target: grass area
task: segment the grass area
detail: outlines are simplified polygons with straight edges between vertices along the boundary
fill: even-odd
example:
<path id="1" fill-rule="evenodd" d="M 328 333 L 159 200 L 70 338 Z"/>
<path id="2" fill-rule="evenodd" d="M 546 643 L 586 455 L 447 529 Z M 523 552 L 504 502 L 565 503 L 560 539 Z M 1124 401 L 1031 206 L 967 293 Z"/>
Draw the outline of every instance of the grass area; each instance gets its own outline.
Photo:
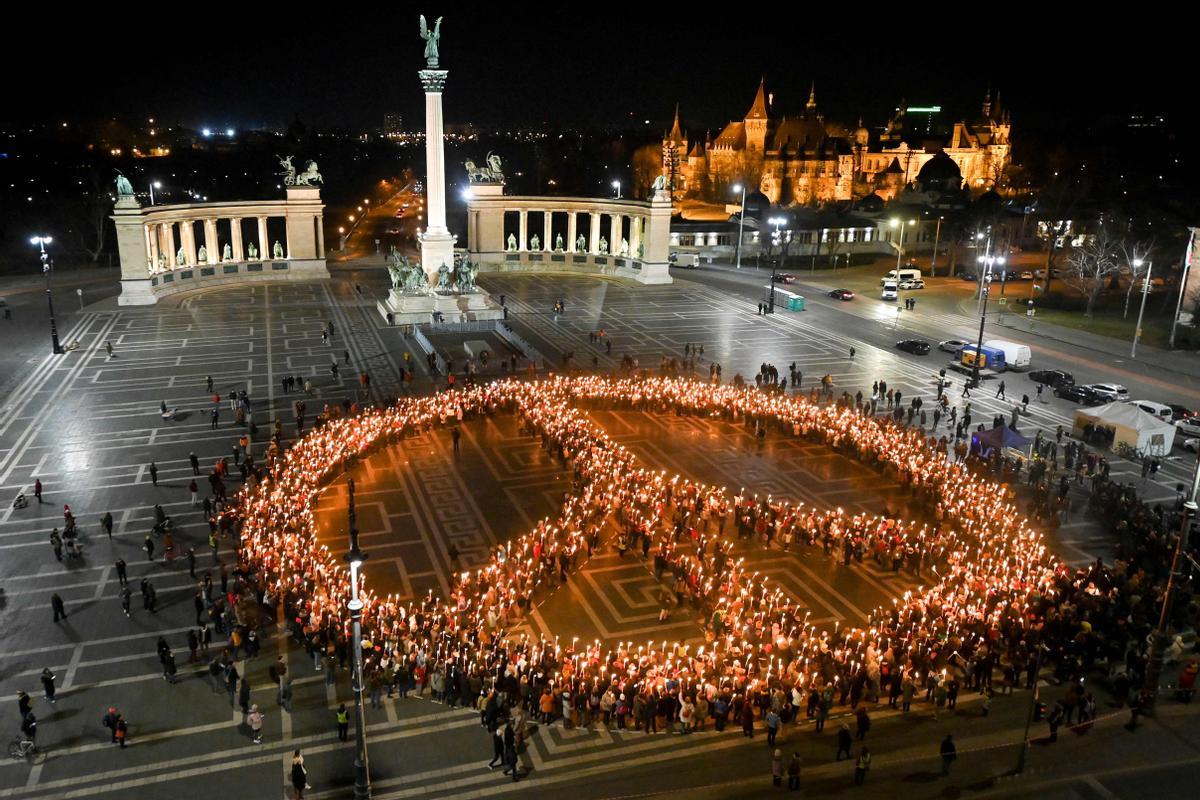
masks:
<path id="1" fill-rule="evenodd" d="M 1070 311 L 1038 307 L 1036 314 L 1036 320 L 1125 341 L 1132 343 L 1137 321 L 1136 304 L 1131 310 L 1128 318 L 1124 318 L 1119 309 L 1096 309 L 1093 317 L 1085 317 L 1081 311 Z M 1140 343 L 1153 347 L 1166 348 L 1169 338 L 1170 318 L 1164 319 L 1147 315 L 1143 321 L 1143 330 Z"/>

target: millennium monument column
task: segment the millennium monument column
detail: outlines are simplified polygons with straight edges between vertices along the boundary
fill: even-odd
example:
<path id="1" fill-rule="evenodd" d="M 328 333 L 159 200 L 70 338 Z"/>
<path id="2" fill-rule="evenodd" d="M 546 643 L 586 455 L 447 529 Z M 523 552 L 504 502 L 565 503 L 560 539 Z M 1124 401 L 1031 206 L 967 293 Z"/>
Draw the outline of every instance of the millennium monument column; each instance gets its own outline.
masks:
<path id="1" fill-rule="evenodd" d="M 442 94 L 449 70 L 439 68 L 438 45 L 442 18 L 436 19 L 433 31 L 429 31 L 422 15 L 421 20 L 421 36 L 426 42 L 425 54 L 426 68 L 418 71 L 425 94 L 427 171 L 426 178 L 426 194 L 427 228 L 418 235 L 422 267 L 427 277 L 435 281 L 440 267 L 454 268 L 453 251 L 456 237 L 450 233 L 446 225 L 445 177 L 442 105 Z"/>
<path id="2" fill-rule="evenodd" d="M 420 265 L 410 264 L 407 258 L 393 251 L 389 268 L 393 285 L 387 300 L 378 302 L 378 309 L 391 324 L 419 324 L 433 321 L 452 322 L 502 319 L 505 311 L 474 285 L 475 267 L 469 262 L 456 264 L 454 254 L 455 237 L 446 225 L 446 206 L 442 94 L 449 71 L 439 67 L 440 16 L 430 31 L 423 14 L 420 18 L 420 34 L 425 43 L 424 55 L 426 68 L 418 71 L 425 94 L 426 126 L 426 202 L 427 228 L 417 234 L 420 253 Z"/>

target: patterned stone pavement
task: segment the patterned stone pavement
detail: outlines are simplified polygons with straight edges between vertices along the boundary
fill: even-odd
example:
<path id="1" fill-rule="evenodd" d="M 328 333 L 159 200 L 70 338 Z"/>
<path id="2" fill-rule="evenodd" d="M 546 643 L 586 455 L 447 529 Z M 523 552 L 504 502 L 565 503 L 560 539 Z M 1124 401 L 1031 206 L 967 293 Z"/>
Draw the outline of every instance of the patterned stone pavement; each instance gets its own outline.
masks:
<path id="1" fill-rule="evenodd" d="M 267 715 L 265 744 L 252 746 L 240 714 L 209 682 L 203 665 L 188 666 L 184 635 L 195 624 L 191 599 L 197 587 L 181 554 L 195 547 L 201 571 L 219 572 L 205 546 L 206 529 L 188 497 L 189 452 L 197 454 L 205 474 L 215 459 L 229 455 L 239 433 L 226 400 L 214 430 L 206 375 L 223 398 L 234 388 L 250 393 L 259 456 L 273 420 L 281 419 L 285 438 L 294 435 L 292 394 L 280 382 L 288 374 L 313 382 L 309 419 L 324 405 L 359 396 L 358 371 L 370 372 L 372 401 L 402 394 L 399 367 L 407 350 L 418 373 L 417 392 L 431 389 L 422 360 L 397 330 L 384 328 L 372 305 L 383 278 L 360 293 L 347 282 L 240 287 L 182 297 L 154 308 L 120 308 L 103 302 L 62 318 L 63 339 L 80 345 L 66 355 L 33 359 L 0 404 L 0 692 L 29 691 L 40 722 L 38 739 L 49 755 L 41 763 L 0 762 L 0 797 L 65 798 L 132 792 L 143 798 L 174 797 L 197 788 L 234 797 L 279 797 L 293 748 L 304 747 L 316 797 L 346 797 L 352 752 L 334 737 L 332 708 L 350 697 L 346 676 L 328 688 L 302 655 L 271 639 L 257 660 L 238 664 Z M 908 392 L 932 393 L 928 366 L 864 344 L 850 362 L 851 334 L 827 330 L 801 316 L 755 317 L 753 303 L 694 284 L 647 288 L 579 278 L 491 276 L 483 281 L 508 297 L 514 327 L 552 360 L 573 349 L 576 363 L 610 367 L 626 352 L 652 368 L 663 354 L 681 356 L 685 342 L 704 343 L 707 358 L 721 361 L 727 380 L 738 370 L 750 377 L 764 359 L 781 367 L 796 359 L 809 381 L 828 371 L 840 386 L 861 387 L 879 376 Z M 484 561 L 487 548 L 527 528 L 553 508 L 565 486 L 560 470 L 503 417 L 467 425 L 461 458 L 455 460 L 444 431 L 409 441 L 363 464 L 358 498 L 372 578 L 404 596 L 443 590 L 449 566 L 447 547 L 454 542 L 467 566 Z M 809 444 L 768 441 L 763 450 L 738 429 L 691 418 L 603 412 L 597 419 L 651 466 L 686 470 L 697 478 L 805 500 L 876 510 L 889 501 L 888 488 L 860 468 Z M 511 789 L 481 766 L 489 748 L 470 715 L 411 698 L 367 712 L 377 797 L 492 795 Z M 526 760 L 542 786 L 604 797 L 686 763 L 697 780 L 712 781 L 710 754 L 743 752 L 736 737 L 650 737 L 554 730 L 535 737 Z M 602 551 L 566 592 L 553 594 L 530 624 L 549 634 L 584 629 L 611 640 L 656 635 L 651 575 L 639 560 Z M 843 571 L 820 556 L 747 552 L 824 620 L 854 620 L 907 580 L 869 568 Z M 50 528 L 62 523 L 62 504 L 69 504 L 80 522 L 85 557 L 74 563 L 56 561 L 47 540 Z M 159 503 L 178 525 L 176 559 L 149 561 L 142 548 Z M 293 712 L 280 710 L 265 671 L 280 651 L 299 675 Z M 115 753 L 99 721 L 116 704 L 130 721 L 131 748 Z M 335 483 L 322 503 L 323 534 L 336 545 L 345 488 Z M 154 649 L 162 635 L 178 653 L 181 681 L 163 683 Z M 121 612 L 115 559 L 126 560 L 135 600 L 131 619 Z M 1103 544 L 1082 524 L 1061 543 L 1084 557 Z M 44 666 L 58 674 L 58 703 L 42 701 L 37 677 Z M 142 609 L 137 588 L 143 577 L 153 582 L 160 600 L 156 615 Z M 43 481 L 45 504 L 13 509 L 18 491 L 31 496 L 35 477 Z M 588 344 L 587 332 L 603 326 L 614 342 L 612 356 Z M 52 625 L 49 597 L 57 592 L 66 602 L 68 619 Z M 1062 416 L 1051 408 L 1035 410 L 1034 421 L 1053 425 Z M 567 299 L 567 313 L 556 322 L 548 309 L 559 296 Z M 111 540 L 97 525 L 105 510 L 115 517 Z M 16 729 L 15 704 L 1 714 L 10 732 Z M 694 635 L 681 615 L 671 637 Z M 159 402 L 179 411 L 175 421 L 162 420 Z M 623 766 L 621 787 L 609 775 L 612 762 Z M 336 332 L 327 345 L 320 333 L 332 321 Z M 980 412 L 1002 406 L 982 397 Z"/>

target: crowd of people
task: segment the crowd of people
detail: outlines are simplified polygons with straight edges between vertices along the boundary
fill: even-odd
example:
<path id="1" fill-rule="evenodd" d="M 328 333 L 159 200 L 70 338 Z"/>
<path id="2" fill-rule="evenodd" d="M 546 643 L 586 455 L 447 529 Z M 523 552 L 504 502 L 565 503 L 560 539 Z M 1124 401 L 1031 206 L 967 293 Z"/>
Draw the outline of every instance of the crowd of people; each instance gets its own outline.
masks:
<path id="1" fill-rule="evenodd" d="M 325 482 L 377 448 L 453 420 L 508 411 L 573 473 L 573 488 L 556 517 L 498 548 L 488 565 L 459 573 L 450 596 L 405 603 L 360 587 L 366 599 L 364 652 L 371 694 L 432 690 L 435 700 L 496 708 L 490 719 L 499 728 L 506 713 L 653 729 L 661 718 L 689 729 L 735 723 L 752 735 L 754 720 L 774 713 L 782 722 L 808 715 L 821 723 L 833 705 L 883 702 L 907 710 L 917 693 L 940 706 L 965 689 L 989 693 L 998 671 L 1006 688 L 1034 677 L 1039 660 L 1075 681 L 1101 658 L 1122 660 L 1134 686 L 1145 630 L 1137 621 L 1155 606 L 1156 594 L 1140 560 L 1072 572 L 1050 555 L 1041 536 L 1018 509 L 1014 490 L 992 480 L 978 457 L 952 460 L 928 442 L 924 430 L 866 413 L 861 401 L 819 405 L 786 394 L 683 380 L 581 377 L 538 383 L 507 381 L 421 398 L 327 422 L 285 453 L 274 453 L 263 480 L 248 486 L 226 513 L 241 545 L 238 571 L 259 593 L 282 598 L 298 639 L 346 657 L 348 577 L 341 561 L 314 539 L 313 497 Z M 647 410 L 722 418 L 823 443 L 894 476 L 931 515 L 921 524 L 882 515 L 854 514 L 736 493 L 647 469 L 591 422 L 580 407 Z M 656 575 L 665 576 L 664 611 L 684 605 L 703 622 L 707 643 L 697 647 L 663 641 L 615 645 L 506 636 L 537 599 L 563 583 L 583 554 L 608 545 L 653 555 Z M 819 630 L 792 598 L 730 556 L 733 531 L 766 547 L 820 547 L 850 564 L 869 557 L 891 569 L 932 577 L 931 585 L 873 611 L 866 626 Z M 1132 596 L 1142 614 L 1122 615 Z"/>

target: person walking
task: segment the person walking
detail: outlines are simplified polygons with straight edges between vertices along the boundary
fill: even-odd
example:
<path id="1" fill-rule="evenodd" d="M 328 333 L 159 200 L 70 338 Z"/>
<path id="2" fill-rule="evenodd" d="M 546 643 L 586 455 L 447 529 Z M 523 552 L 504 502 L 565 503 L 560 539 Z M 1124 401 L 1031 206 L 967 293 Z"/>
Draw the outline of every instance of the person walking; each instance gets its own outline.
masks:
<path id="1" fill-rule="evenodd" d="M 251 691 L 251 687 L 247 679 L 243 677 L 240 683 L 238 698 L 240 708 L 244 717 L 248 717 L 250 711 Z"/>
<path id="2" fill-rule="evenodd" d="M 854 782 L 856 786 L 860 786 L 864 783 L 866 775 L 870 768 L 871 756 L 869 749 L 864 745 L 860 751 L 855 767 L 855 771 Z"/>
<path id="3" fill-rule="evenodd" d="M 456 458 L 460 455 L 460 451 L 461 431 L 457 426 L 451 429 L 451 435 L 453 446 L 453 453 Z"/>
<path id="4" fill-rule="evenodd" d="M 291 770 L 291 779 L 295 794 L 295 800 L 302 800 L 304 790 L 310 787 L 307 781 L 307 771 L 304 765 L 304 759 L 299 748 L 294 751 Z"/>
<path id="5" fill-rule="evenodd" d="M 506 726 L 497 726 L 492 734 L 493 752 L 493 756 L 487 765 L 489 769 L 493 769 L 498 765 L 505 766 L 505 740 Z"/>
<path id="6" fill-rule="evenodd" d="M 37 500 L 40 505 L 44 502 L 42 496 L 43 491 L 43 487 L 42 483 L 39 478 L 35 480 L 34 493 Z"/>
<path id="7" fill-rule="evenodd" d="M 57 561 L 62 562 L 63 544 L 62 539 L 56 527 L 51 532 L 49 539 L 51 545 Z M 1148 469 L 1147 466 L 1143 471 L 1143 477 Z"/>
<path id="8" fill-rule="evenodd" d="M 113 520 L 111 512 L 107 511 L 101 519 L 101 524 L 111 541 L 113 526 Z"/>
<path id="9" fill-rule="evenodd" d="M 200 476 L 199 459 L 193 451 L 189 453 L 189 463 L 192 469 L 194 476 Z"/>
<path id="10" fill-rule="evenodd" d="M 102 719 L 102 725 L 106 728 L 110 730 L 111 738 L 111 743 L 117 743 L 116 732 L 116 722 L 119 716 L 116 707 L 109 707 L 106 713 Z"/>
<path id="11" fill-rule="evenodd" d="M 151 535 L 147 534 L 144 541 L 143 548 L 147 553 L 147 557 L 149 561 L 153 561 L 155 545 Z"/>
<path id="12" fill-rule="evenodd" d="M 942 776 L 948 776 L 952 762 L 956 759 L 956 747 L 951 734 L 947 734 L 941 743 L 940 749 L 941 763 L 941 772 Z"/>
<path id="13" fill-rule="evenodd" d="M 43 669 L 40 678 L 43 686 L 45 699 L 52 704 L 56 702 L 55 697 L 56 689 L 55 684 L 56 676 L 48 667 Z"/>
<path id="14" fill-rule="evenodd" d="M 152 461 L 149 465 L 148 470 L 151 477 L 152 485 L 157 486 L 158 469 L 155 462 Z"/>
<path id="15" fill-rule="evenodd" d="M 1005 399 L 1005 381 L 1001 380 L 998 387 L 995 397 L 999 399 Z"/>
<path id="16" fill-rule="evenodd" d="M 127 722 L 122 715 L 118 714 L 113 727 L 114 733 L 114 737 L 121 749 L 125 749 L 127 744 L 128 732 L 128 727 Z"/>
<path id="17" fill-rule="evenodd" d="M 778 713 L 772 708 L 767 711 L 764 719 L 767 729 L 767 743 L 769 747 L 774 747 L 781 721 Z M 781 751 L 777 750 L 775 751 L 781 759 L 782 756 Z"/>
<path id="18" fill-rule="evenodd" d="M 840 728 L 837 735 L 837 741 L 838 747 L 835 760 L 840 761 L 843 757 L 843 752 L 846 759 L 852 759 L 852 754 L 851 749 L 853 739 L 848 724 L 843 723 Z"/>
<path id="19" fill-rule="evenodd" d="M 252 735 L 252 741 L 256 744 L 261 744 L 263 740 L 263 735 L 262 731 L 265 717 L 259 710 L 258 704 L 250 705 L 250 711 L 247 717 L 247 724 L 249 725 Z M 299 756 L 299 750 L 297 750 L 295 755 Z"/>
<path id="20" fill-rule="evenodd" d="M 188 487 L 190 494 L 192 507 L 196 507 L 199 502 L 198 485 L 194 478 L 189 483 Z"/>
<path id="21" fill-rule="evenodd" d="M 504 733 L 505 763 L 506 769 L 503 774 L 506 775 L 511 775 L 513 782 L 518 782 L 520 775 L 520 766 L 516 749 L 516 735 L 514 727 L 511 720 L 506 724 Z"/>
<path id="22" fill-rule="evenodd" d="M 801 757 L 798 752 L 794 752 L 787 770 L 788 778 L 788 791 L 794 791 L 799 790 L 800 786 L 801 762 Z"/>
<path id="23" fill-rule="evenodd" d="M 339 740 L 343 742 L 348 741 L 348 735 L 349 715 L 345 703 L 341 703 L 336 712 L 336 721 Z"/>
<path id="24" fill-rule="evenodd" d="M 123 611 L 127 617 L 131 617 L 131 601 L 132 595 L 130 587 L 126 584 L 123 584 L 121 592 L 121 602 Z"/>
<path id="25" fill-rule="evenodd" d="M 67 617 L 64 601 L 58 593 L 53 593 L 51 599 L 51 603 L 54 615 L 54 622 L 57 623 L 62 619 L 66 619 Z"/>
<path id="26" fill-rule="evenodd" d="M 776 748 L 773 752 L 771 764 L 772 780 L 774 786 L 778 787 L 782 786 L 782 778 L 784 769 L 783 764 L 783 754 L 781 749 Z"/>

